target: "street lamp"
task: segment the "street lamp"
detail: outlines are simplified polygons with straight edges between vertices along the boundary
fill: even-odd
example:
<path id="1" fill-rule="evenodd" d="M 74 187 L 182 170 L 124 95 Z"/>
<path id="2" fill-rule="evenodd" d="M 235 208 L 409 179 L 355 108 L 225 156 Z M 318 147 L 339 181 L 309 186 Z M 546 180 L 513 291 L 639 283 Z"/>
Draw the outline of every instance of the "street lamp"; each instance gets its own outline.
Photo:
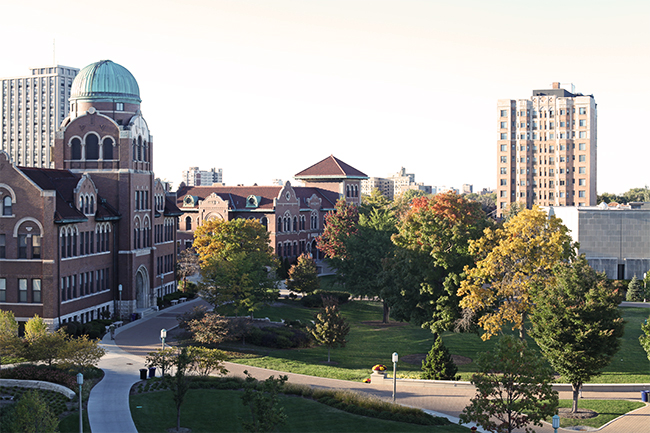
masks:
<path id="1" fill-rule="evenodd" d="M 119 301 L 123 300 L 122 299 L 122 292 L 123 288 L 122 284 L 119 284 L 118 287 L 119 297 Z"/>
<path id="2" fill-rule="evenodd" d="M 78 372 L 77 377 L 77 382 L 79 386 L 79 433 L 83 433 L 82 411 L 82 392 L 83 378 L 83 374 Z"/>
<path id="3" fill-rule="evenodd" d="M 162 349 L 164 349 L 165 345 L 165 339 L 167 335 L 167 330 L 163 328 L 160 332 L 160 338 L 162 342 Z"/>
<path id="4" fill-rule="evenodd" d="M 557 433 L 557 430 L 560 426 L 560 418 L 557 414 L 552 417 L 552 426 L 554 430 L 554 433 Z"/>
<path id="5" fill-rule="evenodd" d="M 393 370 L 393 402 L 395 402 L 396 398 L 396 367 L 398 360 L 398 354 L 399 353 L 395 352 L 392 354 Z"/>

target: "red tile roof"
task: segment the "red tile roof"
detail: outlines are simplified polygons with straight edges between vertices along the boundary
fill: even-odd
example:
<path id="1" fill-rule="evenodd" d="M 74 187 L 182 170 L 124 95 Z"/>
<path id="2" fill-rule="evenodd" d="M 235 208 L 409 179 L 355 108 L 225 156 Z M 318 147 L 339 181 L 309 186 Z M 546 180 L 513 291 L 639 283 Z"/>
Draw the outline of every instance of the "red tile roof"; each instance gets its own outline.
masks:
<path id="1" fill-rule="evenodd" d="M 332 154 L 330 156 L 306 169 L 296 174 L 293 178 L 300 179 L 316 179 L 321 178 L 325 179 L 344 178 L 368 179 L 367 175 L 333 156 Z"/>

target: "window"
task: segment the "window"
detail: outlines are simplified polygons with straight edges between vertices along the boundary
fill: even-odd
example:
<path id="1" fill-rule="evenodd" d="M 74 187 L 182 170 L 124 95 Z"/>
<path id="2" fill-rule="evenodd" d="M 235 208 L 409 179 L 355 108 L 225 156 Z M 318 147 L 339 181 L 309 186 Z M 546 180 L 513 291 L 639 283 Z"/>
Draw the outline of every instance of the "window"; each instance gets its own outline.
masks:
<path id="1" fill-rule="evenodd" d="M 21 234 L 22 235 L 18 235 L 18 258 L 27 258 L 27 235 Z"/>
<path id="2" fill-rule="evenodd" d="M 500 146 L 500 150 L 502 151 L 506 151 L 507 149 L 507 145 L 503 144 Z"/>
<path id="3" fill-rule="evenodd" d="M 500 191 L 500 197 L 507 197 L 507 191 Z"/>
<path id="4" fill-rule="evenodd" d="M 585 131 L 580 131 L 579 134 L 579 138 L 587 138 L 587 132 Z"/>
<path id="5" fill-rule="evenodd" d="M 500 122 L 500 128 L 504 129 L 507 128 L 507 122 Z"/>
<path id="6" fill-rule="evenodd" d="M 20 279 L 18 280 L 19 284 L 19 302 L 27 302 L 27 279 Z"/>
<path id="7" fill-rule="evenodd" d="M 500 170 L 500 174 L 507 174 L 507 168 L 503 167 L 501 167 Z"/>
<path id="8" fill-rule="evenodd" d="M 32 282 L 32 302 L 36 303 L 40 303 L 41 301 L 41 279 L 33 279 Z"/>
<path id="9" fill-rule="evenodd" d="M 559 195 L 560 198 L 564 198 L 565 197 L 565 193 L 564 192 L 560 192 Z"/>
<path id="10" fill-rule="evenodd" d="M 581 186 L 585 186 L 586 184 L 586 179 L 579 179 L 578 184 Z"/>
<path id="11" fill-rule="evenodd" d="M 579 167 L 579 174 L 586 174 L 586 167 Z"/>
<path id="12" fill-rule="evenodd" d="M 579 162 L 585 162 L 586 160 L 586 155 L 579 155 Z"/>
<path id="13" fill-rule="evenodd" d="M 507 117 L 507 110 L 500 110 L 500 117 Z"/>
<path id="14" fill-rule="evenodd" d="M 551 180 L 549 182 L 549 187 L 552 188 L 554 187 L 554 182 L 555 181 Z"/>
<path id="15" fill-rule="evenodd" d="M 585 191 L 584 190 L 580 190 L 579 193 L 579 197 L 583 198 L 586 197 Z"/>
<path id="16" fill-rule="evenodd" d="M 563 144 L 562 143 L 559 147 L 559 150 L 562 151 L 562 150 L 566 150 L 566 146 Z"/>
<path id="17" fill-rule="evenodd" d="M 579 114 L 583 114 L 582 115 L 586 114 L 586 107 L 580 107 L 579 110 Z"/>
<path id="18" fill-rule="evenodd" d="M 566 127 L 566 124 L 563 120 L 562 122 L 561 120 L 560 125 L 561 128 Z"/>
<path id="19" fill-rule="evenodd" d="M 564 180 L 560 180 L 559 183 L 560 186 L 564 186 L 565 185 L 565 181 Z"/>
<path id="20" fill-rule="evenodd" d="M 189 231 L 192 230 L 192 223 L 191 218 L 189 215 L 185 220 L 185 226 L 186 224 L 185 230 Z"/>
<path id="21" fill-rule="evenodd" d="M 579 150 L 586 150 L 586 143 L 579 143 Z"/>
<path id="22" fill-rule="evenodd" d="M 507 157 L 505 156 L 501 156 L 500 158 L 500 162 L 503 163 L 507 163 Z"/>
<path id="23" fill-rule="evenodd" d="M 503 185 L 507 185 L 507 180 L 505 179 L 501 179 L 500 181 L 500 185 L 505 186 Z"/>
<path id="24" fill-rule="evenodd" d="M 6 279 L 4 278 L 0 278 L 0 302 L 6 302 Z"/>
<path id="25" fill-rule="evenodd" d="M 582 127 L 586 127 L 586 119 L 580 119 L 579 122 L 579 126 Z"/>
<path id="26" fill-rule="evenodd" d="M 32 258 L 41 258 L 41 247 L 42 237 L 39 235 L 35 235 L 33 236 L 32 237 Z"/>
<path id="27" fill-rule="evenodd" d="M 6 258 L 6 235 L 4 234 L 0 234 L 0 258 Z"/>
<path id="28" fill-rule="evenodd" d="M 500 135 L 500 139 L 502 140 L 506 140 L 507 138 L 507 133 L 501 133 Z"/>
<path id="29" fill-rule="evenodd" d="M 3 211 L 2 215 L 5 216 L 11 216 L 12 214 L 12 201 L 10 196 L 5 196 L 3 200 Z"/>
<path id="30" fill-rule="evenodd" d="M 104 160 L 112 160 L 113 158 L 113 140 L 110 138 L 105 138 L 102 143 L 102 152 L 103 152 L 102 156 Z"/>
<path id="31" fill-rule="evenodd" d="M 116 111 L 124 111 L 124 103 L 118 102 L 116 104 Z"/>

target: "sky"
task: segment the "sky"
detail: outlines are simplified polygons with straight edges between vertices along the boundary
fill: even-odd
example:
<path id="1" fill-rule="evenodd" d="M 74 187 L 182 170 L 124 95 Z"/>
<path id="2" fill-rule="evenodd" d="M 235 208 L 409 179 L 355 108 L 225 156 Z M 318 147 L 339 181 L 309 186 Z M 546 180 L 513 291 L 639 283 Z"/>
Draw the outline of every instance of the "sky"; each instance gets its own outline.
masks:
<path id="1" fill-rule="evenodd" d="M 646 0 L 491 0 L 258 0 L 120 0 L 105 2 L 42 0 L 0 0 L 0 16 L 7 17 L 0 28 L 2 44 L 1 77 L 27 75 L 29 67 L 57 64 L 81 68 L 98 60 L 109 59 L 127 68 L 139 83 L 143 114 L 153 135 L 155 176 L 179 185 L 182 171 L 194 166 L 207 170 L 221 167 L 226 185 L 269 185 L 274 178 L 295 183 L 292 176 L 332 154 L 369 176 L 385 177 L 404 168 L 426 185 L 459 187 L 468 182 L 476 190 L 496 187 L 497 99 L 528 99 L 534 89 L 550 88 L 552 82 L 574 83 L 576 92 L 594 95 L 598 108 L 598 192 L 620 193 L 649 184 L 650 133 L 641 133 L 650 122 L 650 3 Z"/>

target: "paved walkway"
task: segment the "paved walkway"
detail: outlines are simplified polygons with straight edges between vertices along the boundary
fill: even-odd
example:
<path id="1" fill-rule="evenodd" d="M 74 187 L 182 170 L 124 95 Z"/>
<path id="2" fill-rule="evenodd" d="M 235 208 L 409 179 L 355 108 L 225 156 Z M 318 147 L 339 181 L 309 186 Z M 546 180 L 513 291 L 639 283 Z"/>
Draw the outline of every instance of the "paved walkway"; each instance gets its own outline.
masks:
<path id="1" fill-rule="evenodd" d="M 176 316 L 190 310 L 197 305 L 209 305 L 200 299 L 181 304 L 164 310 L 152 316 L 131 323 L 117 330 L 114 342 L 110 340 L 110 336 L 106 336 L 102 344 L 108 353 L 98 365 L 106 372 L 104 378 L 91 392 L 88 405 L 88 412 L 92 433 L 133 433 L 137 431 L 131 417 L 128 400 L 130 387 L 139 381 L 139 369 L 144 367 L 144 355 L 162 346 L 159 337 L 161 328 L 170 329 L 177 325 Z M 452 386 L 446 387 L 433 387 L 412 386 L 398 382 L 397 395 L 397 403 L 420 408 L 431 412 L 449 417 L 452 421 L 457 422 L 457 418 L 474 394 L 474 390 Z M 371 384 L 315 377 L 275 371 L 226 362 L 226 367 L 232 375 L 243 375 L 243 370 L 248 370 L 255 378 L 264 379 L 271 375 L 288 374 L 290 382 L 319 387 L 348 389 L 354 391 L 369 393 L 382 398 L 390 399 L 392 395 L 392 385 L 384 384 Z M 598 430 L 603 433 L 650 433 L 650 404 L 618 419 Z M 582 397 L 587 398 L 640 400 L 640 392 L 585 392 Z M 533 427 L 539 433 L 554 433 L 549 423 L 541 427 Z M 570 392 L 560 392 L 560 399 L 571 399 Z"/>

